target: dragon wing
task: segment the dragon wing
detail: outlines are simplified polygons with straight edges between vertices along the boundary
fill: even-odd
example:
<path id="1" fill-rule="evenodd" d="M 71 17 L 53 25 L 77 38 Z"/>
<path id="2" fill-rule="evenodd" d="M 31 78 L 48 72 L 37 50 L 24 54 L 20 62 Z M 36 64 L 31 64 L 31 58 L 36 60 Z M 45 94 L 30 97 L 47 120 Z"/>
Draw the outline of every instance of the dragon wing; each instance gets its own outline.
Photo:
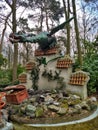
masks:
<path id="1" fill-rule="evenodd" d="M 74 17 L 71 18 L 59 25 L 52 29 L 50 33 L 49 34 L 50 36 L 54 34 L 58 31 L 64 28 L 65 25 L 71 21 Z"/>

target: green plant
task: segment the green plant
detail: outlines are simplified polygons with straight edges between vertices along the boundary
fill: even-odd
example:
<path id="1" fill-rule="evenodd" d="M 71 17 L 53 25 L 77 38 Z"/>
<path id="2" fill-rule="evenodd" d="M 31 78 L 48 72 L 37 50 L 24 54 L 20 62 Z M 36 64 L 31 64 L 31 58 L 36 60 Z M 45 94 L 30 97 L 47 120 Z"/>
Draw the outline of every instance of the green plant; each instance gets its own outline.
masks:
<path id="1" fill-rule="evenodd" d="M 89 73 L 90 79 L 87 85 L 88 93 L 89 94 L 93 93 L 97 91 L 98 93 L 98 54 L 96 53 L 90 54 L 92 53 L 88 53 L 84 55 L 83 59 L 83 63 L 81 67 L 81 69 L 80 67 L 80 66 L 76 60 L 75 64 L 73 66 L 73 71 L 77 71 L 75 70 L 79 69 L 83 70 L 84 71 Z"/>
<path id="2" fill-rule="evenodd" d="M 8 78 L 4 78 L 0 79 L 0 84 L 3 85 L 9 84 L 9 82 L 10 82 Z"/>
<path id="3" fill-rule="evenodd" d="M 88 54 L 85 56 L 83 62 L 84 60 L 83 64 L 82 69 L 83 70 L 90 73 L 90 79 L 88 83 L 88 91 L 89 93 L 96 92 L 98 89 L 98 84 L 97 86 L 98 78 L 98 55 L 96 52 L 95 54 L 91 54 L 91 55 Z"/>
<path id="4" fill-rule="evenodd" d="M 7 63 L 7 59 L 2 56 L 4 55 L 0 54 L 0 70 L 2 66 L 6 67 Z"/>
<path id="5" fill-rule="evenodd" d="M 88 92 L 89 94 L 94 92 L 98 91 L 98 84 L 97 86 L 98 82 L 98 54 L 97 47 L 95 47 L 93 42 L 85 41 L 84 46 L 84 50 L 85 54 L 83 54 L 83 63 L 81 67 L 77 61 L 76 59 L 74 66 L 73 64 L 73 71 L 77 70 L 75 69 L 80 69 L 86 72 L 89 72 L 90 76 L 90 79 L 87 85 L 88 89 Z M 83 43 L 83 40 L 82 41 Z"/>
<path id="6" fill-rule="evenodd" d="M 10 79 L 9 76 L 10 71 L 8 70 L 0 70 L 0 79 L 6 78 Z"/>
<path id="7" fill-rule="evenodd" d="M 25 69 L 26 68 L 20 65 L 22 64 L 19 64 L 17 68 L 17 75 L 18 75 L 26 71 Z"/>
<path id="8" fill-rule="evenodd" d="M 81 68 L 80 63 L 79 65 L 78 59 L 75 59 L 75 62 L 72 67 L 72 71 L 74 72 Z"/>
<path id="9" fill-rule="evenodd" d="M 10 72 L 10 70 L 0 70 L 0 91 L 5 87 L 10 84 L 11 80 L 12 75 L 11 77 L 9 76 Z"/>
<path id="10" fill-rule="evenodd" d="M 12 81 L 12 69 L 1 69 L 0 72 L 0 88 L 5 87 L 7 85 L 13 85 L 14 84 L 15 85 L 19 83 L 19 81 L 17 80 L 13 82 Z M 25 69 L 25 68 L 20 65 L 18 65 L 17 70 L 18 75 L 26 70 Z"/>

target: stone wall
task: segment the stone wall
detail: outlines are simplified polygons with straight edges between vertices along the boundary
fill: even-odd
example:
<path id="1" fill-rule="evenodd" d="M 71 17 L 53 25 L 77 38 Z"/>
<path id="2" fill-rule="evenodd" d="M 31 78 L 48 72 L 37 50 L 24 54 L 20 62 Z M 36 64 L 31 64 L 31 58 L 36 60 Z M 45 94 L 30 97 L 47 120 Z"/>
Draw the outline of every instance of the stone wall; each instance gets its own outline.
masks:
<path id="1" fill-rule="evenodd" d="M 45 55 L 48 53 L 44 53 L 46 54 L 40 52 L 41 56 L 39 55 L 36 56 L 36 58 L 40 60 L 40 62 L 39 65 L 38 65 L 36 61 L 30 61 L 30 64 L 28 61 L 29 67 L 29 69 L 27 68 L 27 73 L 26 71 L 27 77 L 27 82 L 24 84 L 28 87 L 26 88 L 31 88 L 35 85 L 37 86 L 39 90 L 48 89 L 62 89 L 63 91 L 67 91 L 71 93 L 76 94 L 80 96 L 82 97 L 80 98 L 86 99 L 87 97 L 87 84 L 89 80 L 89 78 L 88 73 L 81 71 L 77 71 L 79 72 L 72 73 L 72 66 L 74 62 L 74 61 L 71 57 L 67 56 L 60 56 L 55 50 L 55 54 L 51 54 L 48 51 L 49 55 Z M 44 59 L 44 62 L 42 61 L 41 60 Z M 31 71 L 32 73 L 32 78 L 31 75 Z M 75 78 L 76 76 L 76 80 Z M 31 64 L 31 67 L 30 65 Z M 79 77 L 80 76 L 82 77 Z M 26 66 L 27 67 L 27 65 Z"/>
<path id="2" fill-rule="evenodd" d="M 69 80 L 68 79 L 66 85 L 67 83 L 66 88 L 67 91 L 72 93 L 75 94 L 79 95 L 82 99 L 86 99 L 87 97 L 87 84 L 89 80 L 89 76 L 88 73 L 82 71 L 78 71 L 76 72 L 71 74 Z"/>

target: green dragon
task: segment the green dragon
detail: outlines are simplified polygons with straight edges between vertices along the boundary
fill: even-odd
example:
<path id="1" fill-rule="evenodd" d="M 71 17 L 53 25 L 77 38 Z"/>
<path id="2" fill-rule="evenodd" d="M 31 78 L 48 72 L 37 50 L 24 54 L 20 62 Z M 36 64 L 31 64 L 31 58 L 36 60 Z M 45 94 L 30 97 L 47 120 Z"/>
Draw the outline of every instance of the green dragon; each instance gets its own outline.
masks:
<path id="1" fill-rule="evenodd" d="M 49 32 L 41 32 L 38 34 L 37 35 L 33 34 L 26 34 L 22 32 L 20 33 L 21 32 L 15 33 L 11 33 L 9 36 L 9 40 L 13 43 L 18 42 L 23 43 L 27 42 L 34 43 L 38 43 L 39 44 L 39 48 L 44 51 L 49 49 L 55 46 L 56 44 L 56 37 L 52 35 L 54 34 L 65 27 L 65 24 L 67 27 L 67 23 L 69 23 L 74 17 L 71 18 L 61 24 L 54 28 Z"/>

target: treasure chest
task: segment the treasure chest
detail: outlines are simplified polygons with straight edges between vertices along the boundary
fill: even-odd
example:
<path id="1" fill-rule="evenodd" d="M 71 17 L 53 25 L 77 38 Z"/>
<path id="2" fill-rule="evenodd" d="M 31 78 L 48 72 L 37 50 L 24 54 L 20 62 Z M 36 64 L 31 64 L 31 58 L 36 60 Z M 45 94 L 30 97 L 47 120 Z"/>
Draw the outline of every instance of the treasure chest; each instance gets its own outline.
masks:
<path id="1" fill-rule="evenodd" d="M 5 91 L 7 91 L 6 97 L 6 101 L 7 103 L 18 104 L 22 103 L 24 100 L 28 98 L 28 93 L 26 87 L 23 85 L 17 85 L 15 86 L 9 86 L 5 88 Z"/>

